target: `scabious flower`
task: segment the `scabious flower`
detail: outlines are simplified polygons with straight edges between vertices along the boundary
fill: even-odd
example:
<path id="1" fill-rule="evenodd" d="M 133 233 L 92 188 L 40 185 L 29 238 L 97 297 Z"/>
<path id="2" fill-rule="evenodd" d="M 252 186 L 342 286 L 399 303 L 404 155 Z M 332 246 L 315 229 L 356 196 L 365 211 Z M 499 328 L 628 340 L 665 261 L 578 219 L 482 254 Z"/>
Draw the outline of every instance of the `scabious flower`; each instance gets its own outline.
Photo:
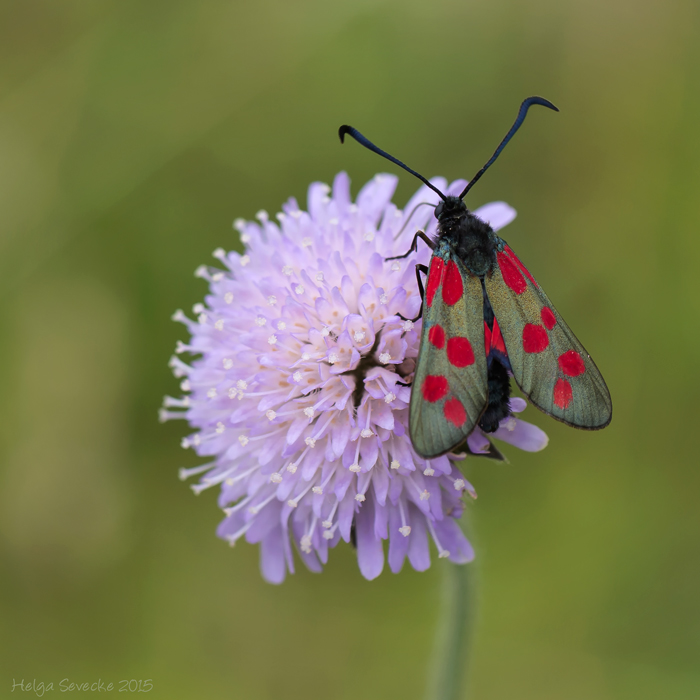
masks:
<path id="1" fill-rule="evenodd" d="M 385 258 L 405 253 L 417 228 L 436 234 L 433 209 L 420 203 L 438 203 L 435 193 L 422 186 L 402 211 L 390 202 L 398 180 L 393 175 L 376 175 L 352 202 L 347 174 L 338 174 L 332 187 L 314 182 L 308 191 L 308 213 L 290 198 L 274 223 L 263 210 L 256 215 L 258 222 L 235 221 L 245 253 L 214 251 L 226 269 L 200 267 L 195 274 L 208 280 L 211 294 L 194 307 L 195 321 L 179 310 L 173 318 L 186 324 L 192 338 L 175 351 L 199 356 L 187 364 L 175 355 L 170 362 L 185 397 L 166 397 L 161 419 L 186 418 L 195 431 L 181 442 L 209 461 L 198 467 L 180 470 L 182 479 L 201 474 L 194 493 L 219 485 L 219 504 L 225 514 L 217 533 L 232 545 L 241 538 L 260 545 L 262 574 L 270 582 L 279 583 L 294 569 L 293 544 L 309 569 L 318 572 L 337 542 L 355 540 L 360 571 L 369 580 L 379 575 L 384 565 L 383 540 L 388 539 L 388 562 L 392 572 L 399 572 L 407 556 L 414 569 L 424 570 L 430 566 L 430 540 L 440 556 L 462 564 L 474 558 L 473 550 L 456 522 L 464 510 L 463 495 L 477 496 L 455 465 L 464 456 L 451 454 L 428 460 L 414 453 L 408 434 L 409 385 L 418 353 L 421 323 L 402 320 L 417 316 L 420 304 L 414 264 L 429 262 L 430 252 L 423 244 L 407 259 L 389 261 Z M 548 438 L 539 428 L 509 416 L 492 436 L 531 452 L 545 447 Z M 503 203 L 492 203 L 474 212 L 497 230 L 515 218 L 515 210 Z M 477 428 L 467 441 L 472 452 L 486 453 L 490 442 Z M 466 182 L 435 179 L 434 184 L 448 194 L 459 194 Z M 511 402 L 513 413 L 523 411 L 526 401 L 514 397 Z"/>

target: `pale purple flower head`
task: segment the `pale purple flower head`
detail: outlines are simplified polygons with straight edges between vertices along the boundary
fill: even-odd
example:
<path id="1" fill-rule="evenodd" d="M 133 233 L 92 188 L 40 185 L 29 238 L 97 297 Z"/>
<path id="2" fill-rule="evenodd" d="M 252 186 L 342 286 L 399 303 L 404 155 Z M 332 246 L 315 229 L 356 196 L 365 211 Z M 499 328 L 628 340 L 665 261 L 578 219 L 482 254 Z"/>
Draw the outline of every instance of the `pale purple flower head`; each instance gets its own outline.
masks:
<path id="1" fill-rule="evenodd" d="M 291 198 L 273 223 L 263 210 L 254 222 L 234 221 L 246 252 L 214 251 L 226 269 L 199 268 L 196 274 L 210 282 L 205 304 L 194 305 L 195 321 L 178 311 L 173 318 L 186 324 L 192 338 L 176 350 L 198 356 L 188 364 L 174 356 L 171 362 L 175 375 L 182 378 L 183 399 L 165 398 L 165 406 L 185 411 L 161 410 L 161 419 L 186 418 L 195 431 L 181 443 L 209 460 L 201 467 L 180 470 L 182 478 L 202 474 L 193 491 L 220 486 L 219 504 L 226 515 L 217 532 L 232 545 L 240 538 L 260 544 L 262 574 L 268 581 L 278 583 L 294 568 L 293 546 L 311 571 L 320 571 L 331 547 L 355 537 L 360 571 L 368 580 L 377 577 L 384 567 L 384 540 L 388 540 L 387 560 L 392 571 L 399 572 L 407 556 L 414 569 L 424 570 L 430 566 L 430 540 L 440 556 L 461 564 L 471 560 L 475 553 L 456 522 L 464 509 L 463 496 L 476 494 L 454 464 L 464 456 L 450 454 L 426 461 L 413 451 L 408 433 L 409 383 L 418 353 L 421 324 L 400 319 L 415 317 L 421 304 L 415 277 L 415 263 L 427 263 L 431 254 L 426 245 L 404 260 L 388 262 L 385 258 L 407 252 L 416 229 L 437 233 L 432 207 L 416 205 L 438 201 L 431 189 L 421 187 L 402 212 L 391 201 L 398 178 L 382 173 L 366 184 L 352 202 L 347 174 L 338 174 L 331 189 L 320 182 L 309 186 L 307 213 Z M 493 436 L 530 452 L 544 448 L 548 438 L 539 428 L 509 416 Z M 504 203 L 492 203 L 474 212 L 498 230 L 516 217 L 513 209 Z M 490 442 L 477 428 L 467 441 L 472 452 L 485 453 Z M 458 180 L 450 185 L 438 177 L 433 184 L 448 194 L 458 194 L 467 183 Z M 513 412 L 523 411 L 526 402 L 517 398 L 510 401 Z"/>

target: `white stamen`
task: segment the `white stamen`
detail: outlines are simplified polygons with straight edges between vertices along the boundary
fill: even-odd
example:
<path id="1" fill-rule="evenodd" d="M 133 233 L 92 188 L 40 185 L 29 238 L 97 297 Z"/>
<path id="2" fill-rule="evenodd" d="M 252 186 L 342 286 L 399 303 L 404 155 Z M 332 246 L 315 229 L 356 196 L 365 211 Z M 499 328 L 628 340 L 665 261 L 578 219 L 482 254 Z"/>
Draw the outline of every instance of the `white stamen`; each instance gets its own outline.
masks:
<path id="1" fill-rule="evenodd" d="M 255 218 L 256 218 L 262 222 L 268 220 L 269 216 L 266 210 L 262 209 L 256 213 Z"/>
<path id="2" fill-rule="evenodd" d="M 246 381 L 244 380 L 238 380 L 237 383 L 237 388 L 242 391 L 246 390 L 248 386 Z"/>
<path id="3" fill-rule="evenodd" d="M 240 265 L 243 267 L 247 266 L 250 262 L 250 257 L 249 255 L 245 255 L 240 258 Z"/>
<path id="4" fill-rule="evenodd" d="M 337 354 L 336 353 L 332 353 L 328 356 L 328 360 L 329 364 L 335 364 L 338 360 L 339 359 Z"/>
<path id="5" fill-rule="evenodd" d="M 277 415 L 275 411 L 270 409 L 265 414 L 267 418 L 271 421 L 275 419 Z"/>
<path id="6" fill-rule="evenodd" d="M 287 502 L 288 505 L 292 508 L 296 508 L 298 504 L 295 500 L 291 499 L 290 498 Z"/>
<path id="7" fill-rule="evenodd" d="M 330 530 L 324 530 L 322 534 L 322 537 L 327 540 L 331 540 L 334 536 L 334 532 Z"/>
<path id="8" fill-rule="evenodd" d="M 286 328 L 286 323 L 283 321 L 278 321 L 277 325 L 277 329 L 280 330 L 285 330 Z"/>
<path id="9" fill-rule="evenodd" d="M 315 409 L 312 407 L 308 407 L 304 409 L 304 414 L 310 419 L 314 417 L 315 413 Z"/>
<path id="10" fill-rule="evenodd" d="M 294 381 L 298 383 L 302 380 L 302 374 L 301 372 L 297 370 L 297 371 L 293 373 L 292 377 Z"/>
<path id="11" fill-rule="evenodd" d="M 207 391 L 207 394 L 208 398 L 216 398 L 217 394 L 217 390 L 214 386 Z"/>
<path id="12" fill-rule="evenodd" d="M 222 362 L 224 369 L 228 370 L 232 368 L 233 366 L 233 360 L 230 358 L 223 358 Z"/>
<path id="13" fill-rule="evenodd" d="M 369 242 L 373 241 L 375 236 L 374 232 L 370 231 L 369 231 L 364 234 L 364 240 L 368 242 Z"/>
<path id="14" fill-rule="evenodd" d="M 430 498 L 430 494 L 427 489 L 420 493 L 419 499 L 423 501 L 427 500 Z"/>
<path id="15" fill-rule="evenodd" d="M 302 215 L 302 211 L 300 210 L 295 210 L 291 212 L 290 213 L 290 214 L 293 218 L 298 219 L 300 219 Z"/>
<path id="16" fill-rule="evenodd" d="M 228 292 L 224 295 L 224 299 L 226 303 L 226 304 L 230 304 L 234 301 L 234 297 L 233 293 L 229 292 Z"/>
<path id="17" fill-rule="evenodd" d="M 367 334 L 363 331 L 358 331 L 354 333 L 354 338 L 355 342 L 359 343 L 363 341 L 365 339 L 366 335 Z"/>
<path id="18" fill-rule="evenodd" d="M 316 486 L 312 488 L 312 491 L 314 494 L 321 495 L 323 494 L 323 490 L 321 487 L 317 486 Z"/>
<path id="19" fill-rule="evenodd" d="M 240 435 L 238 438 L 239 443 L 244 447 L 248 444 L 249 440 L 249 438 L 248 437 L 244 435 Z"/>
<path id="20" fill-rule="evenodd" d="M 224 320 L 222 319 L 218 319 L 215 323 L 214 325 L 216 330 L 221 331 L 224 329 Z"/>
<path id="21" fill-rule="evenodd" d="M 433 469 L 429 467 L 427 467 L 423 472 L 424 475 L 427 476 L 433 476 L 435 473 Z"/>
<path id="22" fill-rule="evenodd" d="M 360 503 L 365 501 L 366 499 L 365 495 L 360 493 L 355 496 L 355 500 Z"/>
<path id="23" fill-rule="evenodd" d="M 401 527 L 397 530 L 405 537 L 406 537 L 410 534 L 411 530 L 411 526 L 406 525 Z"/>
<path id="24" fill-rule="evenodd" d="M 216 462 L 211 462 L 197 467 L 189 468 L 181 468 L 178 473 L 179 479 L 183 481 L 187 479 L 191 476 L 210 470 L 214 466 L 216 465 Z"/>
<path id="25" fill-rule="evenodd" d="M 464 480 L 460 479 L 458 479 L 454 481 L 453 485 L 455 489 L 455 490 L 460 491 L 464 489 L 465 488 L 465 484 Z"/>
<path id="26" fill-rule="evenodd" d="M 198 278 L 204 278 L 204 279 L 208 278 L 208 270 L 206 266 L 205 265 L 201 265 L 196 268 L 196 269 L 194 273 L 194 276 Z"/>
<path id="27" fill-rule="evenodd" d="M 205 313 L 201 313 L 198 317 L 198 321 L 200 325 L 202 325 L 206 324 L 207 320 L 207 314 Z"/>
<path id="28" fill-rule="evenodd" d="M 215 282 L 220 282 L 224 277 L 224 273 L 222 272 L 217 272 L 212 275 L 212 280 Z"/>
<path id="29" fill-rule="evenodd" d="M 277 298 L 275 295 L 271 295 L 267 297 L 267 299 L 268 305 L 273 306 L 275 306 L 277 302 Z"/>
<path id="30" fill-rule="evenodd" d="M 500 422 L 500 427 L 504 428 L 510 432 L 514 431 L 517 425 L 517 420 L 511 416 Z"/>
<path id="31" fill-rule="evenodd" d="M 447 550 L 443 550 L 439 552 L 438 557 L 441 558 L 449 558 L 450 554 L 451 553 Z"/>
<path id="32" fill-rule="evenodd" d="M 401 466 L 399 461 L 397 460 L 392 460 L 390 466 L 390 468 L 394 470 L 398 470 L 400 467 Z"/>
<path id="33" fill-rule="evenodd" d="M 319 282 L 323 282 L 324 280 L 324 273 L 322 272 L 318 272 L 315 276 L 316 281 Z"/>
<path id="34" fill-rule="evenodd" d="M 308 361 L 310 358 L 311 360 L 311 355 L 309 353 L 305 352 L 303 354 L 302 352 L 301 359 L 304 361 Z"/>
<path id="35" fill-rule="evenodd" d="M 405 320 L 402 326 L 403 330 L 407 332 L 412 330 L 414 326 L 414 325 L 413 321 L 409 320 Z"/>
<path id="36" fill-rule="evenodd" d="M 255 320 L 256 325 L 261 327 L 265 325 L 267 321 L 265 317 L 258 315 Z"/>
<path id="37" fill-rule="evenodd" d="M 244 219 L 240 218 L 236 218 L 233 222 L 233 228 L 234 228 L 240 232 L 245 226 L 246 223 Z"/>
<path id="38" fill-rule="evenodd" d="M 312 538 L 308 535 L 303 535 L 300 541 L 300 546 L 301 550 L 305 553 L 311 553 Z"/>
<path id="39" fill-rule="evenodd" d="M 324 520 L 321 524 L 324 529 L 330 529 L 333 525 L 332 521 L 330 520 Z"/>
<path id="40" fill-rule="evenodd" d="M 368 438 L 374 435 L 374 434 L 371 429 L 366 428 L 362 430 L 360 434 L 362 438 Z"/>
<path id="41" fill-rule="evenodd" d="M 269 481 L 272 483 L 280 483 L 283 479 L 283 478 L 282 474 L 278 472 L 275 472 L 270 475 L 270 477 Z"/>
<path id="42" fill-rule="evenodd" d="M 302 240 L 302 246 L 304 247 L 308 247 L 312 246 L 313 242 L 312 238 L 308 237 L 304 237 Z"/>
<path id="43" fill-rule="evenodd" d="M 294 290 L 296 294 L 300 295 L 304 293 L 304 287 L 301 285 L 296 285 L 295 289 Z"/>
<path id="44" fill-rule="evenodd" d="M 277 342 L 277 336 L 273 334 L 274 335 L 270 335 L 267 340 L 268 344 L 273 345 L 275 345 Z"/>
<path id="45" fill-rule="evenodd" d="M 394 271 L 399 271 L 401 268 L 401 266 L 399 262 L 398 261 L 394 261 L 391 266 L 391 270 Z"/>
<path id="46" fill-rule="evenodd" d="M 297 464 L 293 463 L 290 463 L 286 468 L 288 472 L 292 473 L 293 475 L 297 470 Z"/>
<path id="47" fill-rule="evenodd" d="M 358 463 L 351 465 L 349 468 L 350 471 L 354 473 L 359 473 L 361 470 L 361 468 Z"/>
<path id="48" fill-rule="evenodd" d="M 381 294 L 379 299 L 380 303 L 380 304 L 384 305 L 387 304 L 388 300 L 388 297 L 385 293 Z"/>
<path id="49" fill-rule="evenodd" d="M 392 359 L 390 353 L 386 352 L 379 354 L 379 360 L 382 364 L 386 364 Z"/>
<path id="50" fill-rule="evenodd" d="M 286 276 L 291 276 L 293 271 L 292 267 L 288 266 L 284 266 L 282 269 L 282 274 Z"/>
<path id="51" fill-rule="evenodd" d="M 247 244 L 251 241 L 251 237 L 248 233 L 243 233 L 240 235 L 240 239 L 243 244 Z"/>
<path id="52" fill-rule="evenodd" d="M 183 392 L 187 392 L 191 391 L 191 384 L 189 380 L 190 379 L 186 379 L 181 382 L 180 387 L 180 388 Z"/>
<path id="53" fill-rule="evenodd" d="M 384 399 L 385 403 L 389 404 L 395 400 L 396 396 L 391 392 L 390 392 L 385 395 Z"/>
<path id="54" fill-rule="evenodd" d="M 215 258 L 223 260 L 226 256 L 224 249 L 219 247 L 219 248 L 215 249 L 212 254 Z"/>
<path id="55" fill-rule="evenodd" d="M 328 337 L 330 334 L 330 330 L 327 326 L 323 326 L 325 327 L 321 330 L 321 335 L 324 337 Z"/>
<path id="56" fill-rule="evenodd" d="M 305 443 L 308 447 L 313 448 L 315 447 L 316 443 L 316 439 L 315 439 L 311 437 L 307 437 L 306 439 L 305 437 Z"/>

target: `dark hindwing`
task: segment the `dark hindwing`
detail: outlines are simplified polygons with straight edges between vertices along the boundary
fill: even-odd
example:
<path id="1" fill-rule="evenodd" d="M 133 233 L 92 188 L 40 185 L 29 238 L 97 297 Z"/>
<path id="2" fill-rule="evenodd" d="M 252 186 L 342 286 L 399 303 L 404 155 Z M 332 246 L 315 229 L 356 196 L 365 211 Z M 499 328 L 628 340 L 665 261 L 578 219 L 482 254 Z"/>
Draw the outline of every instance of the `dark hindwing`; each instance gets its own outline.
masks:
<path id="1" fill-rule="evenodd" d="M 605 381 L 589 355 L 527 270 L 507 245 L 497 256 L 497 264 L 485 280 L 486 293 L 501 331 L 514 377 L 524 394 L 542 411 L 571 426 L 590 430 L 601 429 L 610 423 L 612 415 L 612 402 Z"/>
<path id="2" fill-rule="evenodd" d="M 417 453 L 427 459 L 447 453 L 461 443 L 473 430 L 485 408 L 488 398 L 487 363 L 484 344 L 483 297 L 480 279 L 472 275 L 457 261 L 434 254 L 431 261 L 425 294 L 420 350 L 411 395 L 409 423 L 411 440 Z"/>

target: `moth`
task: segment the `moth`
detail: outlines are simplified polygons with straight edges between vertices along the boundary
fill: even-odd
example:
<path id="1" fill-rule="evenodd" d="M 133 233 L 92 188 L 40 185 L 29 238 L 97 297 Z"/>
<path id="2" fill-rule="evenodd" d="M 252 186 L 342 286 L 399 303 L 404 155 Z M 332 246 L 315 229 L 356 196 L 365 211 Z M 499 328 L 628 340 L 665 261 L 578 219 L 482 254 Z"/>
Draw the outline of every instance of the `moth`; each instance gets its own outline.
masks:
<path id="1" fill-rule="evenodd" d="M 612 421 L 612 399 L 600 371 L 539 285 L 507 243 L 490 226 L 469 211 L 463 199 L 492 164 L 522 124 L 530 106 L 538 105 L 559 111 L 550 101 L 533 95 L 522 102 L 516 120 L 488 162 L 475 175 L 459 196 L 445 196 L 427 179 L 369 141 L 354 128 L 344 124 L 339 130 L 340 141 L 347 134 L 364 146 L 409 172 L 438 194 L 441 200 L 434 212 L 438 222 L 435 240 L 418 230 L 407 253 L 388 260 L 404 258 L 416 250 L 420 239 L 433 250 L 429 266 L 416 265 L 416 277 L 423 304 L 416 319 L 423 318 L 419 353 L 413 380 L 409 413 L 409 432 L 416 453 L 428 459 L 456 450 L 478 425 L 484 433 L 494 433 L 503 419 L 510 415 L 510 375 L 514 378 L 522 393 L 543 412 L 572 427 L 588 430 L 602 429 Z M 421 275 L 428 275 L 425 288 Z"/>

